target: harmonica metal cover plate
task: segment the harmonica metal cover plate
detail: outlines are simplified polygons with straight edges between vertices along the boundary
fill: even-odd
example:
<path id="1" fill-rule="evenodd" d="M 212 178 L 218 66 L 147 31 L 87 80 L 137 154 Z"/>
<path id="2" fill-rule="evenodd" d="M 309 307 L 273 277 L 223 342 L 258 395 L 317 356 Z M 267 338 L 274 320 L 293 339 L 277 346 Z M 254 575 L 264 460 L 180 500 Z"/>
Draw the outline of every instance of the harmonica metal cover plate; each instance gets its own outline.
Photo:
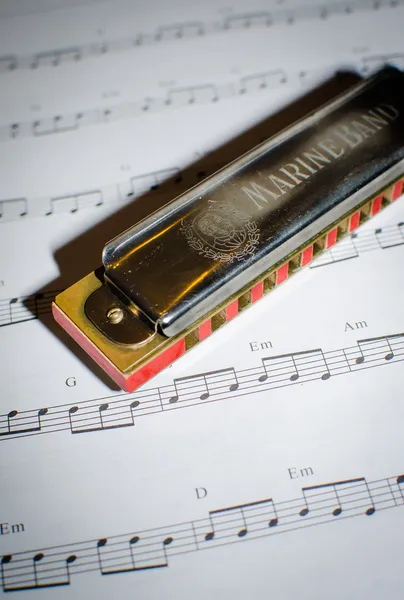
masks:
<path id="1" fill-rule="evenodd" d="M 139 386 L 286 279 L 291 274 L 312 261 L 317 252 L 330 248 L 342 236 L 353 231 L 364 220 L 374 215 L 402 193 L 404 165 L 404 74 L 388 66 L 371 78 L 362 82 L 335 100 L 256 148 L 111 241 L 104 249 L 102 275 L 90 274 L 57 297 L 53 306 L 54 317 L 120 386 L 129 391 Z"/>

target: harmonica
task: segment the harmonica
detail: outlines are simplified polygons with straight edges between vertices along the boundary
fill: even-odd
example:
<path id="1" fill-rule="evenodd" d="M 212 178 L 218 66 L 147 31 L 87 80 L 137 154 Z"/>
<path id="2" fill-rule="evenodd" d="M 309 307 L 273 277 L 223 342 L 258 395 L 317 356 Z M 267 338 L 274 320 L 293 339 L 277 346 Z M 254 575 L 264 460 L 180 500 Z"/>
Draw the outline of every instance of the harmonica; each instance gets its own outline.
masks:
<path id="1" fill-rule="evenodd" d="M 397 69 L 387 66 L 368 79 L 361 81 L 346 92 L 250 151 L 113 239 L 103 249 L 101 268 L 85 277 L 57 296 L 53 304 L 53 313 L 56 320 L 109 375 L 124 390 L 133 391 L 287 279 L 293 273 L 308 265 L 318 253 L 332 247 L 342 235 L 351 233 L 365 220 L 373 216 L 402 194 L 404 167 L 404 74 Z"/>

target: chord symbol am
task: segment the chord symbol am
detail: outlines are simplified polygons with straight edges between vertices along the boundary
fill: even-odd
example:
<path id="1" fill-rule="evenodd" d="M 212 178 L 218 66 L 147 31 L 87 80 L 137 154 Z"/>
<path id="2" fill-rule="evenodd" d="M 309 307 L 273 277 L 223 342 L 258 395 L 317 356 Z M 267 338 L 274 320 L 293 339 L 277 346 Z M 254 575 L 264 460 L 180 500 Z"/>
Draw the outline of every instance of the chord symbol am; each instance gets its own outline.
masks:
<path id="1" fill-rule="evenodd" d="M 345 325 L 345 331 L 351 331 L 360 329 L 365 328 L 369 327 L 368 326 L 366 321 L 353 322 L 349 322 L 347 321 Z"/>

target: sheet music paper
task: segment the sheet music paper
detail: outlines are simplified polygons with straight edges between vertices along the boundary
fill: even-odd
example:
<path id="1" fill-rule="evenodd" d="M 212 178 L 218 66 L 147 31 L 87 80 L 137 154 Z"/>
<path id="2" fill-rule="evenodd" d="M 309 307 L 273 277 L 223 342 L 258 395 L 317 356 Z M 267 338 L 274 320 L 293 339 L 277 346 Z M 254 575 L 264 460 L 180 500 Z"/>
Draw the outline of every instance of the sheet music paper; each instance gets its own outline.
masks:
<path id="1" fill-rule="evenodd" d="M 281 124 L 284 107 L 301 107 L 314 89 L 318 104 L 337 70 L 368 75 L 386 62 L 404 67 L 404 1 L 308 0 L 205 2 L 38 0 L 31 2 L 2 2 L 0 9 L 0 384 L 1 499 L 0 540 L 2 591 L 23 599 L 200 598 L 355 599 L 402 598 L 402 533 L 404 522 L 403 364 L 404 354 L 403 296 L 404 206 L 401 198 L 258 303 L 134 393 L 121 392 L 51 320 L 50 306 L 53 295 L 101 264 L 101 248 L 107 240 L 260 141 Z"/>

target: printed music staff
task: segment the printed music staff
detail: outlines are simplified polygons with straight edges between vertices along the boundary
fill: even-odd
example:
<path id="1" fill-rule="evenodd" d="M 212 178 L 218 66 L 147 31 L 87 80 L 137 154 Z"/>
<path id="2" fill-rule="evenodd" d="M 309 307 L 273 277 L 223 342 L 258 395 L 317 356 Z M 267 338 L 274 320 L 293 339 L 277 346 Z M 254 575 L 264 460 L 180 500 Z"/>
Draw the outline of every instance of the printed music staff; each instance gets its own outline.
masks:
<path id="1" fill-rule="evenodd" d="M 30 321 L 38 318 L 51 312 L 51 304 L 56 294 L 59 293 L 59 289 L 55 291 L 50 291 L 34 294 L 30 296 L 24 296 L 8 299 L 4 299 L 0 300 L 0 327 Z"/>
<path id="2" fill-rule="evenodd" d="M 83 400 L 74 406 L 68 405 L 20 411 L 13 409 L 0 415 L 0 440 L 4 441 L 29 435 L 49 433 L 68 430 L 72 433 L 88 433 L 135 426 L 135 418 L 179 408 L 185 408 L 260 392 L 313 381 L 326 381 L 338 375 L 345 375 L 364 369 L 379 367 L 404 360 L 404 332 L 359 341 L 355 346 L 324 352 L 318 349 L 262 358 L 260 366 L 236 370 L 232 367 L 175 378 L 171 384 L 153 388 L 140 389 L 131 394 L 118 394 L 102 399 Z"/>
<path id="3" fill-rule="evenodd" d="M 79 105 L 75 111 L 67 114 L 55 114 L 31 121 L 23 121 L 0 126 L 0 142 L 7 142 L 14 138 L 37 137 L 48 136 L 81 130 L 86 127 L 96 125 L 104 125 L 114 122 L 144 116 L 145 111 L 156 112 L 217 102 L 241 95 L 263 93 L 271 91 L 288 83 L 307 84 L 313 77 L 321 79 L 318 69 L 305 71 L 308 76 L 302 80 L 300 71 L 293 71 L 277 70 L 266 73 L 251 73 L 225 83 L 214 81 L 203 81 L 196 85 L 185 85 L 181 88 L 173 87 L 160 95 L 152 96 L 147 95 L 142 98 L 107 107 L 102 105 L 89 109 L 82 109 Z M 333 65 L 329 65 L 329 72 L 333 72 Z"/>
<path id="4" fill-rule="evenodd" d="M 400 222 L 398 224 L 376 229 L 370 232 L 353 233 L 346 238 L 341 240 L 339 244 L 331 249 L 326 251 L 309 265 L 310 270 L 360 257 L 361 253 L 377 250 L 384 250 L 393 248 L 404 245 L 404 223 Z"/>
<path id="5" fill-rule="evenodd" d="M 292 9 L 274 6 L 269 12 L 260 10 L 235 14 L 211 21 L 186 21 L 175 24 L 162 24 L 153 31 L 147 32 L 137 32 L 132 36 L 112 39 L 99 42 L 89 41 L 80 45 L 70 47 L 54 49 L 29 55 L 18 55 L 12 54 L 0 56 L 0 73 L 20 69 L 56 68 L 64 64 L 80 64 L 83 60 L 109 53 L 119 53 L 126 52 L 138 47 L 175 41 L 179 43 L 183 40 L 204 36 L 225 34 L 230 31 L 238 31 L 242 29 L 262 29 L 284 24 L 293 25 L 301 21 L 324 19 L 352 12 L 367 12 L 398 7 L 401 2 L 380 3 L 369 0 L 334 1 L 331 5 L 324 3 L 314 7 L 309 4 L 298 5 Z M 386 56 L 371 56 L 364 59 L 368 68 L 384 64 L 389 60 Z"/>
<path id="6" fill-rule="evenodd" d="M 270 498 L 222 508 L 210 511 L 208 518 L 142 531 L 85 541 L 43 549 L 4 554 L 1 560 L 2 584 L 4 592 L 29 590 L 70 585 L 72 576 L 97 570 L 101 576 L 110 576 L 133 572 L 151 570 L 169 566 L 170 558 L 204 549 L 216 547 L 218 552 L 224 552 L 227 544 L 242 543 L 246 539 L 258 539 L 289 531 L 294 533 L 307 527 L 336 523 L 348 518 L 370 516 L 376 512 L 404 506 L 404 474 L 368 482 L 364 477 L 343 480 L 302 488 L 302 497 L 275 502 Z M 276 535 L 270 545 L 276 553 Z M 331 528 L 328 536 L 332 536 Z"/>

